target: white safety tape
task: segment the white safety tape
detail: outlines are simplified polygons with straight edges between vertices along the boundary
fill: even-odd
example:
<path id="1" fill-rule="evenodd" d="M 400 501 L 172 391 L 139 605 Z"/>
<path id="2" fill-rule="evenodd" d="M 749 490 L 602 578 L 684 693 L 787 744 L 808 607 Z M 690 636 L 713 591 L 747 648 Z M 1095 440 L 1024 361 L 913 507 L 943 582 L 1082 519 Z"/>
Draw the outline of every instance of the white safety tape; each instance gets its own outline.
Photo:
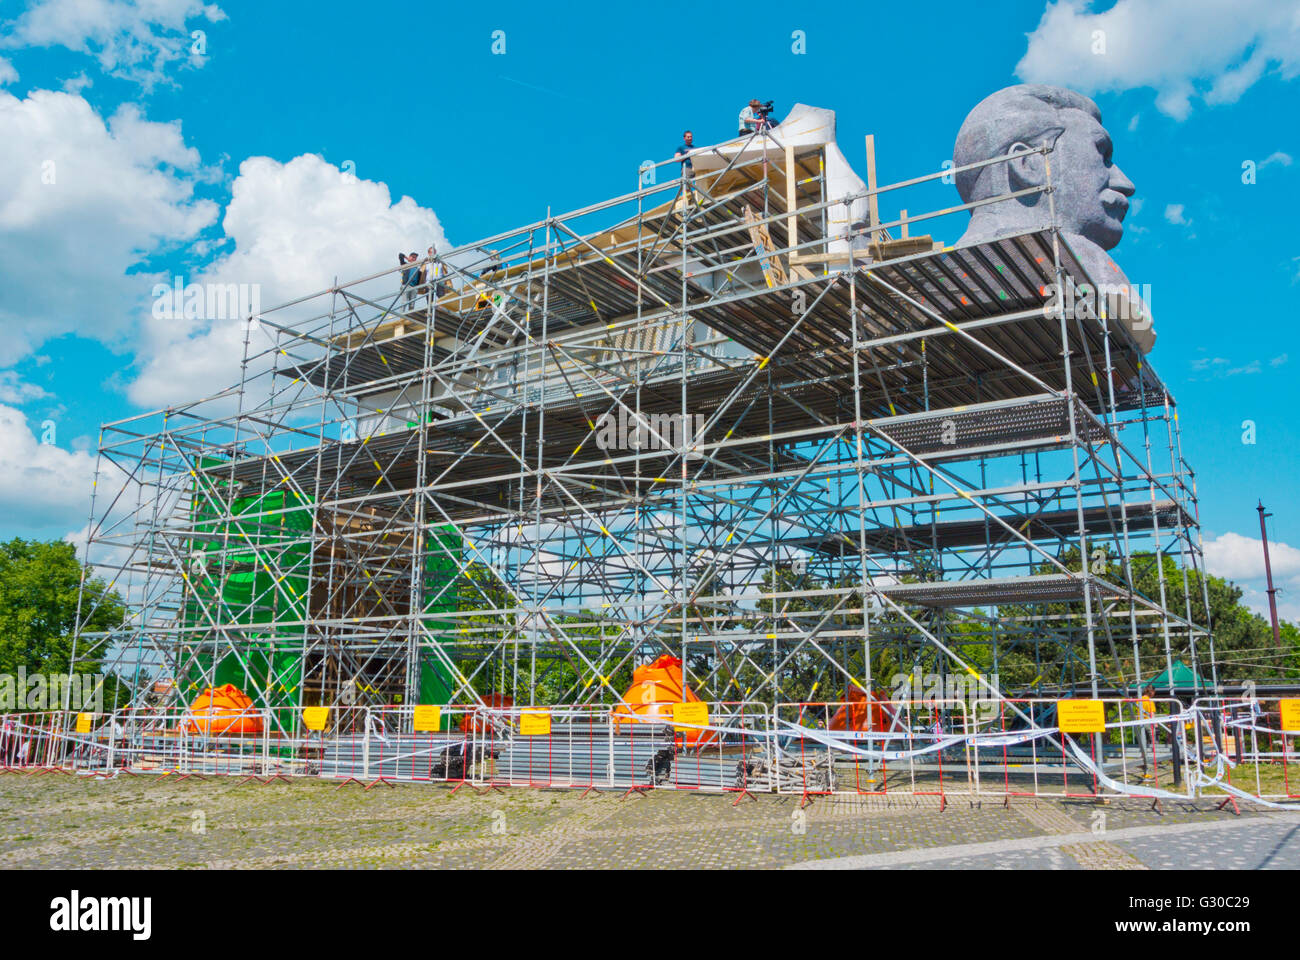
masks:
<path id="1" fill-rule="evenodd" d="M 965 735 L 944 737 L 924 747 L 911 750 L 877 750 L 865 749 L 852 746 L 846 740 L 832 736 L 830 732 L 816 730 L 781 720 L 783 726 L 799 732 L 799 736 L 819 742 L 835 749 L 871 759 L 896 761 L 935 752 L 967 741 L 969 737 Z M 922 739 L 938 735 L 922 733 L 906 736 L 896 733 L 886 739 Z"/>
<path id="2" fill-rule="evenodd" d="M 1229 770 L 1239 766 L 1221 751 L 1217 751 L 1215 758 L 1215 772 L 1213 776 L 1207 775 L 1203 767 L 1197 770 L 1196 785 L 1198 792 L 1202 789 L 1211 787 L 1219 789 L 1237 798 L 1250 801 L 1270 809 L 1293 811 L 1300 810 L 1300 802 L 1284 802 L 1271 800 L 1243 791 L 1225 780 Z"/>
<path id="3" fill-rule="evenodd" d="M 1072 739 L 1066 738 L 1066 743 L 1075 757 L 1076 761 L 1100 783 L 1108 789 L 1120 794 L 1145 798 L 1162 798 L 1174 800 L 1184 800 L 1189 799 L 1188 795 L 1175 793 L 1155 787 L 1145 786 L 1137 787 L 1117 781 L 1107 775 L 1094 763 L 1093 759 L 1078 746 Z"/>

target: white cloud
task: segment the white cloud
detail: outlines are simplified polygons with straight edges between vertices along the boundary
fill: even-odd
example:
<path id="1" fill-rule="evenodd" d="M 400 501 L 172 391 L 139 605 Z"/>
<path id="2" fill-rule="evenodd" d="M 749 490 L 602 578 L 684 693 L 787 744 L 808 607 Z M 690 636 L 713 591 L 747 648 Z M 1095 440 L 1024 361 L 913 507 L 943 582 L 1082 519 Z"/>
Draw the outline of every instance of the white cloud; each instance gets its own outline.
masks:
<path id="1" fill-rule="evenodd" d="M 1214 575 L 1240 581 L 1263 580 L 1265 573 L 1261 540 L 1230 532 L 1204 542 L 1205 561 L 1208 571 Z M 1270 540 L 1269 548 L 1272 570 L 1275 580 L 1285 580 L 1300 577 L 1300 550 L 1287 544 Z"/>
<path id="2" fill-rule="evenodd" d="M 1154 89 L 1156 109 L 1181 121 L 1189 115 L 1194 97 L 1210 105 L 1234 102 L 1266 73 L 1276 71 L 1287 81 L 1300 74 L 1300 0 L 1236 0 L 1227 8 L 1221 0 L 1119 0 L 1107 9 L 1096 13 L 1094 0 L 1057 0 L 1048 4 L 1015 73 L 1024 81 L 1061 84 L 1089 93 L 1146 88 Z"/>
<path id="3" fill-rule="evenodd" d="M 33 400 L 46 398 L 51 395 L 40 386 L 24 382 L 15 370 L 0 370 L 0 403 L 7 404 L 20 404 Z"/>
<path id="4" fill-rule="evenodd" d="M 394 203 L 386 185 L 346 174 L 316 155 L 302 155 L 284 164 L 262 156 L 243 161 L 222 224 L 233 248 L 200 275 L 185 279 L 202 284 L 259 284 L 263 313 L 277 304 L 328 288 L 337 278 L 344 282 L 395 266 L 398 251 L 424 251 L 432 243 L 443 249 L 449 247 L 435 213 L 406 196 Z M 132 402 L 151 408 L 210 395 L 238 380 L 245 326 L 243 320 L 161 320 L 145 317 L 142 349 L 143 369 L 127 391 Z M 315 308 L 328 309 L 328 298 Z M 397 286 L 391 276 L 385 286 Z"/>
<path id="5" fill-rule="evenodd" d="M 0 404 L 0 516 L 5 516 L 7 527 L 34 530 L 56 528 L 71 529 L 84 523 L 89 510 L 96 456 L 92 453 L 65 450 L 57 446 L 40 443 L 20 411 L 10 406 Z"/>
<path id="6" fill-rule="evenodd" d="M 1242 603 L 1268 620 L 1269 610 L 1261 540 L 1229 532 L 1204 542 L 1206 568 L 1209 573 L 1232 580 L 1243 589 Z M 1300 623 L 1300 550 L 1285 543 L 1270 540 L 1269 549 L 1274 585 L 1278 590 L 1277 601 L 1279 617 L 1284 620 Z"/>
<path id="7" fill-rule="evenodd" d="M 65 92 L 73 94 L 79 94 L 82 90 L 92 86 L 93 82 L 83 71 L 77 75 L 64 80 L 61 89 Z"/>
<path id="8" fill-rule="evenodd" d="M 7 85 L 16 82 L 19 78 L 19 74 L 10 61 L 4 57 L 0 57 L 0 86 Z"/>
<path id="9" fill-rule="evenodd" d="M 1253 612 L 1261 616 L 1266 622 L 1270 621 L 1271 615 L 1265 586 L 1262 582 L 1257 586 L 1242 584 L 1243 592 L 1240 602 Z M 1299 592 L 1295 590 L 1286 591 L 1279 587 L 1279 592 L 1276 596 L 1276 601 L 1279 620 L 1300 624 L 1300 601 L 1288 598 Z"/>
<path id="10" fill-rule="evenodd" d="M 1178 225 L 1188 225 L 1190 221 L 1185 218 L 1185 205 L 1181 204 L 1170 204 L 1165 207 L 1164 217 L 1169 224 Z"/>
<path id="11" fill-rule="evenodd" d="M 9 35 L 2 45 L 9 46 L 61 47 L 94 56 L 105 73 L 137 82 L 148 88 L 166 77 L 166 68 L 177 61 L 199 67 L 207 56 L 195 50 L 190 21 L 216 23 L 227 17 L 218 6 L 195 0 L 37 0 L 19 17 L 7 25 Z"/>
<path id="12" fill-rule="evenodd" d="M 134 352 L 134 364 L 118 375 L 131 401 L 149 408 L 197 399 L 237 381 L 245 331 L 240 320 L 155 320 L 150 311 L 154 285 L 172 278 L 148 269 L 148 257 L 183 248 L 191 260 L 217 257 L 186 282 L 259 284 L 262 312 L 278 303 L 395 266 L 396 252 L 449 246 L 435 214 L 406 196 L 395 202 L 384 184 L 359 179 L 310 154 L 283 164 L 262 156 L 245 161 L 232 185 L 220 239 L 203 233 L 218 221 L 219 205 L 195 196 L 196 185 L 210 177 L 197 152 L 185 144 L 179 124 L 149 122 L 131 105 L 104 121 L 80 95 L 39 90 L 20 100 L 0 90 L 0 182 L 12 185 L 0 198 L 0 330 L 0 403 L 21 404 L 44 393 L 5 368 L 20 360 L 36 364 L 33 351 L 50 338 L 73 332 Z M 16 411 L 10 409 L 0 440 L 0 514 L 38 527 L 72 506 L 71 517 L 83 516 L 89 491 L 88 456 L 43 446 L 34 459 L 27 455 L 38 445 Z M 21 498 L 31 491 L 44 507 L 28 509 Z M 46 482 L 42 469 L 62 479 Z M 394 276 L 377 283 L 395 288 Z"/>
<path id="13" fill-rule="evenodd" d="M 184 144 L 179 124 L 148 122 L 133 105 L 122 106 L 106 123 L 81 96 L 42 90 L 20 100 L 0 90 L 0 181 L 10 188 L 0 192 L 0 279 L 5 293 L 0 300 L 0 323 L 9 335 L 0 340 L 0 367 L 13 364 L 49 338 L 72 332 L 113 344 L 130 332 L 132 315 L 146 302 L 155 276 L 146 272 L 129 275 L 151 251 L 192 240 L 217 218 L 218 205 L 194 197 L 195 182 L 203 176 L 198 153 Z"/>
<path id="14" fill-rule="evenodd" d="M 1233 367 L 1231 359 L 1221 357 L 1200 357 L 1191 362 L 1192 371 L 1211 374 L 1206 377 L 1194 377 L 1190 380 L 1217 380 L 1240 375 L 1253 375 L 1263 371 L 1261 359 L 1254 359 Z M 1280 366 L 1286 362 L 1286 353 L 1269 360 L 1270 367 Z"/>
<path id="15" fill-rule="evenodd" d="M 1259 164 L 1259 168 L 1262 169 L 1275 164 L 1279 164 L 1285 167 L 1290 167 L 1293 162 L 1293 158 L 1288 154 L 1282 151 L 1275 151 Z"/>

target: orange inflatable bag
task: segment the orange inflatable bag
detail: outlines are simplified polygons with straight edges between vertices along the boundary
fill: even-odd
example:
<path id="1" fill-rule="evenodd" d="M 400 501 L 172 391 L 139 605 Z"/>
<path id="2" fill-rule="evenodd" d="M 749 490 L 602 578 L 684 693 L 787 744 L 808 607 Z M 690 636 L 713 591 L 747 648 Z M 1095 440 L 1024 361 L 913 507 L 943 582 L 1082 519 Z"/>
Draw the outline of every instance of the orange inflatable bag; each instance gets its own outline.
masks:
<path id="1" fill-rule="evenodd" d="M 185 727 L 189 733 L 200 733 L 212 736 L 261 733 L 263 729 L 263 719 L 255 710 L 251 699 L 230 683 L 217 688 L 206 688 L 191 706 Z"/>
<path id="2" fill-rule="evenodd" d="M 841 706 L 833 716 L 828 725 L 829 730 L 878 731 L 888 731 L 893 719 L 892 714 L 884 704 L 888 702 L 876 693 L 869 696 L 855 686 L 848 689 L 847 706 Z M 868 728 L 868 717 L 872 723 Z"/>
<path id="3" fill-rule="evenodd" d="M 623 703 L 614 708 L 613 717 L 616 726 L 639 722 L 638 717 L 653 718 L 671 721 L 673 704 L 701 701 L 690 689 L 684 687 L 681 660 L 671 655 L 663 655 L 652 662 L 638 667 L 633 671 L 633 682 L 623 696 Z M 678 734 L 680 743 L 691 747 L 703 746 L 717 741 L 717 732 L 691 729 Z"/>

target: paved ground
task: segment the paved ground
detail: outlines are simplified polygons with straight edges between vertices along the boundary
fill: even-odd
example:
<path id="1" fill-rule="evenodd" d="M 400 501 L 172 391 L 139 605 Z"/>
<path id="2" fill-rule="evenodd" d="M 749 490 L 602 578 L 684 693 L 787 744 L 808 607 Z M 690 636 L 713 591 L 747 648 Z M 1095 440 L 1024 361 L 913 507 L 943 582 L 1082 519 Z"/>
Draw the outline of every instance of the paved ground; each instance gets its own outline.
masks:
<path id="1" fill-rule="evenodd" d="M 933 798 L 823 798 L 801 814 L 794 800 L 767 796 L 732 807 L 732 797 L 663 791 L 621 801 L 617 794 L 596 795 L 521 789 L 481 794 L 425 785 L 380 786 L 368 792 L 318 781 L 260 785 L 125 777 L 101 782 L 57 774 L 37 776 L 0 775 L 0 868 L 407 867 L 459 868 L 606 867 L 1005 868 L 1009 869 L 1300 868 L 1300 814 L 1244 811 L 1240 818 L 1206 803 L 1166 805 L 1163 816 L 1141 805 L 1022 801 L 1007 807 L 956 800 L 942 812 Z"/>

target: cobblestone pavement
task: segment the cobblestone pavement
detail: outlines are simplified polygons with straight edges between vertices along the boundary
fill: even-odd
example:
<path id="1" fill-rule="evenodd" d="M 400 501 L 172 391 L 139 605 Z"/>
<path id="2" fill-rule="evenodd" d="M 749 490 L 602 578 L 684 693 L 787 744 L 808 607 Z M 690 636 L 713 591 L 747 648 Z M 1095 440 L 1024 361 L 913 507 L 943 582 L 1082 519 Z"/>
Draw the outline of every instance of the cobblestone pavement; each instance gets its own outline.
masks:
<path id="1" fill-rule="evenodd" d="M 1300 867 L 1300 816 L 1244 810 L 1239 818 L 1208 803 L 1167 804 L 1162 815 L 1140 804 L 1027 801 L 975 805 L 959 799 L 941 811 L 936 798 L 823 798 L 802 812 L 794 799 L 766 796 L 732 807 L 733 796 L 665 791 L 630 796 L 519 789 L 482 793 L 425 785 L 380 786 L 370 791 L 315 780 L 265 785 L 143 777 L 93 781 L 60 774 L 35 775 L 0 775 L 0 868 L 416 867 L 453 868 L 765 867 L 1095 869 Z"/>

